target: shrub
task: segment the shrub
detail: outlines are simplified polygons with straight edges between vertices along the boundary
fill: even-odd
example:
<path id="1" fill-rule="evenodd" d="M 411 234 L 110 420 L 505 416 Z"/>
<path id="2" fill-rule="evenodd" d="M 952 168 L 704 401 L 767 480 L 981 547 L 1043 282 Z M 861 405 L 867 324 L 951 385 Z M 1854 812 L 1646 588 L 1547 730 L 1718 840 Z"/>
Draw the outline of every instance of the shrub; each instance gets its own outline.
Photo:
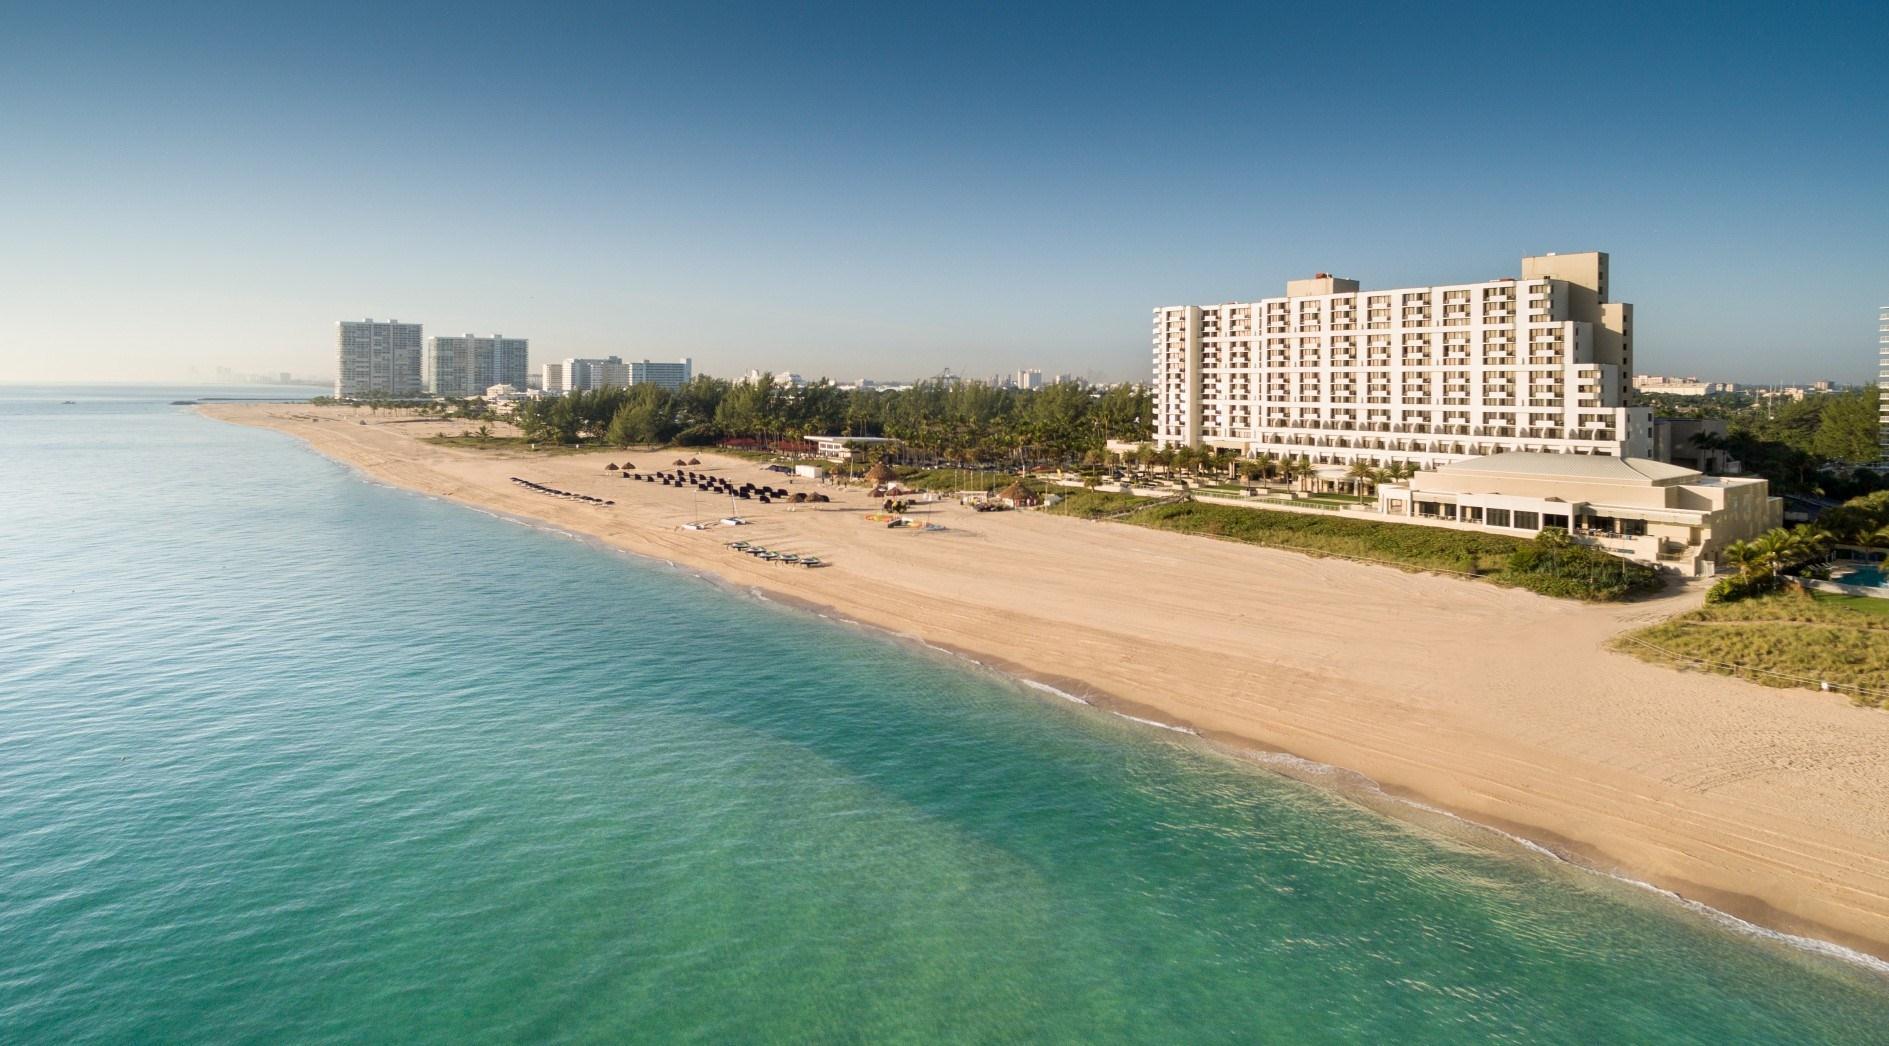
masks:
<path id="1" fill-rule="evenodd" d="M 1739 574 L 1717 579 L 1708 591 L 1704 601 L 1715 604 L 1731 603 L 1755 596 L 1776 591 L 1782 587 L 1783 581 L 1781 577 L 1769 574 Z"/>
<path id="2" fill-rule="evenodd" d="M 1544 595 L 1595 601 L 1616 601 L 1663 588 L 1663 581 L 1654 567 L 1619 558 L 1599 549 L 1574 542 L 1564 531 L 1550 527 L 1542 531 L 1535 540 L 1511 554 L 1502 580 Z"/>
<path id="3" fill-rule="evenodd" d="M 1086 491 L 1078 493 L 1069 493 L 1059 502 L 1048 510 L 1053 513 L 1091 519 L 1130 510 L 1146 503 L 1151 499 L 1113 492 Z"/>
<path id="4" fill-rule="evenodd" d="M 1486 571 L 1525 543 L 1512 536 L 1272 510 L 1191 502 L 1177 502 L 1154 507 L 1126 518 L 1128 522 L 1164 529 L 1204 534 L 1304 552 L 1333 554 L 1393 564 L 1416 569 L 1466 571 L 1468 563 L 1475 563 L 1478 571 Z"/>

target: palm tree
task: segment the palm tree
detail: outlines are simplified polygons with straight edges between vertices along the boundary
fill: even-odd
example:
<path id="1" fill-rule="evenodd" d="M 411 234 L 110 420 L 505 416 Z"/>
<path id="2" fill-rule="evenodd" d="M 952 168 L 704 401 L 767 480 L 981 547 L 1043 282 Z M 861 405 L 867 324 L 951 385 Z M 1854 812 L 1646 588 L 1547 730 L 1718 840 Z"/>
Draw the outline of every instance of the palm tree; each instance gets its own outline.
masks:
<path id="1" fill-rule="evenodd" d="M 1375 481 L 1375 471 L 1367 461 L 1357 460 L 1352 463 L 1346 474 L 1352 481 L 1354 495 L 1362 497 L 1364 484 Z"/>
<path id="2" fill-rule="evenodd" d="M 1751 542 L 1740 540 L 1725 546 L 1721 553 L 1721 559 L 1726 563 L 1736 568 L 1741 576 L 1749 576 L 1760 566 L 1762 555 Z"/>
<path id="3" fill-rule="evenodd" d="M 1781 528 L 1774 528 L 1757 537 L 1752 544 L 1760 559 L 1760 564 L 1773 578 L 1781 571 L 1797 564 L 1803 552 L 1803 544 L 1794 531 Z"/>

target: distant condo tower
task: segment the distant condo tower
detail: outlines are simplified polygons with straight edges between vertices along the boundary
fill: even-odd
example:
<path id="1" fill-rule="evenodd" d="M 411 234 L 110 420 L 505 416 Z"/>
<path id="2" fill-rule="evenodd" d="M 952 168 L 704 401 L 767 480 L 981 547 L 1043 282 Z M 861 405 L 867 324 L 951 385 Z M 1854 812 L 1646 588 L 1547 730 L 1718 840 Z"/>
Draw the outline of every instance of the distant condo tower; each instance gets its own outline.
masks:
<path id="1" fill-rule="evenodd" d="M 630 385 L 651 384 L 673 391 L 689 383 L 692 377 L 692 358 L 684 358 L 677 362 L 666 362 L 645 360 L 628 363 Z"/>
<path id="2" fill-rule="evenodd" d="M 423 374 L 423 337 L 421 324 L 405 324 L 392 320 L 382 323 L 370 319 L 362 321 L 340 321 L 337 325 L 337 373 L 334 396 L 345 399 L 382 397 L 405 398 L 422 396 L 426 389 Z"/>
<path id="3" fill-rule="evenodd" d="M 527 360 L 528 340 L 497 335 L 483 337 L 467 334 L 460 336 L 439 336 L 428 340 L 424 363 L 424 383 L 428 392 L 443 396 L 466 397 L 481 395 L 489 386 L 504 385 L 525 388 L 528 371 Z"/>
<path id="4" fill-rule="evenodd" d="M 1324 274 L 1288 282 L 1285 297 L 1210 306 L 1168 306 L 1152 311 L 1157 443 L 1163 446 L 1212 446 L 1254 456 L 1267 452 L 1328 464 L 1413 462 L 1422 468 L 1506 450 L 1642 457 L 1652 454 L 1651 410 L 1625 406 L 1632 373 L 1632 305 L 1609 301 L 1607 254 L 1594 252 L 1524 258 L 1520 277 L 1470 284 L 1360 292 L 1358 281 Z"/>
<path id="5" fill-rule="evenodd" d="M 692 375 L 692 359 L 685 358 L 678 362 L 634 361 L 626 363 L 617 356 L 604 358 L 572 358 L 544 364 L 542 372 L 542 387 L 546 392 L 561 393 L 623 387 L 640 384 L 651 384 L 673 391 L 688 383 Z"/>

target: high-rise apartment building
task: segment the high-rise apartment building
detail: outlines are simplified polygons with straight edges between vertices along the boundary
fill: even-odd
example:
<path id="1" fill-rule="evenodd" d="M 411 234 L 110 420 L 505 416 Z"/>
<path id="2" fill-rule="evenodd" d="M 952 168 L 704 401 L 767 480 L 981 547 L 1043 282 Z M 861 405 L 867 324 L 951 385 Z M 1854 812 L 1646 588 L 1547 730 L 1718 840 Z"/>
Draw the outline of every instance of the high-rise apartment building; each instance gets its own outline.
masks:
<path id="1" fill-rule="evenodd" d="M 1885 452 L 1885 457 L 1889 457 L 1889 305 L 1879 307 L 1879 445 Z"/>
<path id="2" fill-rule="evenodd" d="M 1538 451 L 1644 457 L 1652 451 L 1651 411 L 1625 406 L 1632 373 L 1632 306 L 1609 300 L 1607 254 L 1595 252 L 1525 258 L 1520 276 L 1472 284 L 1362 291 L 1357 281 L 1324 274 L 1288 282 L 1285 297 L 1210 306 L 1169 306 L 1153 310 L 1155 437 L 1162 446 L 1205 445 L 1256 455 L 1267 452 L 1327 464 L 1413 462 L 1422 467 L 1503 451 Z"/>
<path id="3" fill-rule="evenodd" d="M 403 324 L 395 320 L 379 322 L 369 319 L 362 321 L 340 321 L 337 325 L 337 372 L 334 396 L 344 399 L 383 397 L 408 398 L 423 395 L 425 391 L 423 376 L 423 336 L 421 324 Z"/>
<path id="4" fill-rule="evenodd" d="M 428 340 L 423 369 L 426 390 L 436 395 L 465 397 L 479 395 L 490 386 L 502 384 L 524 387 L 527 375 L 528 340 L 497 335 L 483 337 L 468 334 L 460 336 L 439 336 Z"/>
<path id="5" fill-rule="evenodd" d="M 629 385 L 652 384 L 673 391 L 679 389 L 692 379 L 692 358 L 684 358 L 677 362 L 651 361 L 633 361 L 629 363 Z"/>

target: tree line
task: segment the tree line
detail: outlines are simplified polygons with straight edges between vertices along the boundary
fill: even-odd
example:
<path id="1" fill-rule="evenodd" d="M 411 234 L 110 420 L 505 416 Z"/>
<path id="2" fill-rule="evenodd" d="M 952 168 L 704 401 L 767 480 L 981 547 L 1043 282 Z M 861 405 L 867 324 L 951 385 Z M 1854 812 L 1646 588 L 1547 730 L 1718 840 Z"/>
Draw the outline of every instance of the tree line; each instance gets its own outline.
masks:
<path id="1" fill-rule="evenodd" d="M 1728 423 L 1723 439 L 1707 436 L 1696 440 L 1704 448 L 1725 450 L 1740 462 L 1747 473 L 1769 479 L 1774 493 L 1803 493 L 1844 499 L 1882 487 L 1881 476 L 1861 467 L 1879 461 L 1878 424 L 1879 389 L 1873 387 L 1807 395 L 1803 400 L 1780 402 L 1737 392 L 1696 398 L 1643 393 L 1638 399 L 1654 407 L 1660 416 L 1717 419 Z"/>
<path id="2" fill-rule="evenodd" d="M 593 441 L 622 446 L 656 444 L 709 445 L 733 438 L 786 443 L 817 435 L 890 436 L 918 454 L 949 461 L 1076 460 L 1114 440 L 1141 442 L 1152 437 L 1152 399 L 1146 388 L 1126 384 L 1105 389 L 1068 382 L 1033 390 L 1003 388 L 975 381 L 925 382 L 900 390 L 843 389 L 825 380 L 793 387 L 766 380 L 736 383 L 701 375 L 674 391 L 647 384 L 572 393 L 520 403 L 512 418 L 527 439 L 564 444 Z"/>

